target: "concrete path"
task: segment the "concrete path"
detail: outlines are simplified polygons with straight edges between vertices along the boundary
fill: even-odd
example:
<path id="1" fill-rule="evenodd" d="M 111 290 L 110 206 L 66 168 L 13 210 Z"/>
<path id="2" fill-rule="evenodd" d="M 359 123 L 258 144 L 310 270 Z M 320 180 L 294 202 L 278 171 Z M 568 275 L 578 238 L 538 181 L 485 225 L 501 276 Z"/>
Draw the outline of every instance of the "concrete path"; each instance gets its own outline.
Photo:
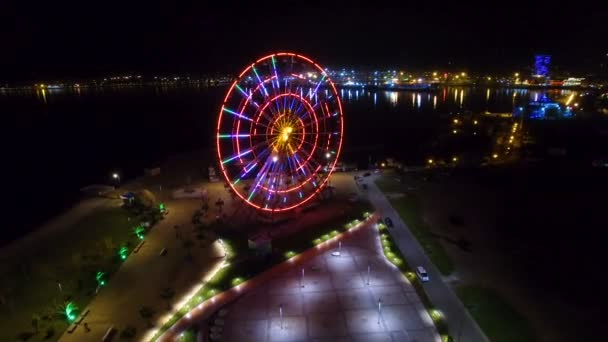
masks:
<path id="1" fill-rule="evenodd" d="M 132 253 L 111 278 L 107 285 L 99 293 L 83 310 L 90 310 L 88 315 L 72 334 L 66 331 L 60 339 L 61 342 L 100 341 L 107 330 L 112 326 L 118 330 L 117 334 L 127 326 L 134 326 L 137 331 L 135 340 L 141 340 L 149 328 L 139 314 L 140 307 L 150 306 L 156 313 L 150 322 L 158 326 L 172 315 L 176 308 L 180 308 L 208 272 L 222 262 L 223 250 L 217 241 L 211 243 L 207 242 L 201 247 L 197 240 L 191 250 L 192 258 L 185 260 L 186 251 L 181 242 L 175 238 L 175 225 L 180 225 L 184 235 L 189 236 L 192 230 L 190 223 L 194 211 L 201 204 L 194 200 L 170 200 L 166 202 L 169 214 L 152 229 L 145 238 L 145 242 L 137 253 Z M 174 289 L 175 295 L 170 301 L 172 309 L 167 308 L 168 302 L 161 298 L 162 289 L 167 287 Z M 158 252 L 167 247 L 168 254 L 161 257 Z M 90 331 L 84 329 L 84 322 L 88 323 Z M 117 335 L 114 341 L 120 340 Z"/>
<path id="2" fill-rule="evenodd" d="M 434 306 L 444 314 L 451 334 L 457 342 L 485 342 L 490 341 L 482 331 L 453 291 L 442 279 L 441 274 L 426 255 L 424 251 L 407 226 L 401 219 L 398 213 L 391 205 L 389 201 L 377 187 L 374 181 L 379 177 L 374 175 L 365 179 L 368 186 L 368 197 L 381 217 L 391 217 L 395 227 L 390 229 L 391 233 L 409 265 L 413 267 L 422 265 L 427 271 L 431 280 L 424 285 L 425 290 Z"/>
<path id="3" fill-rule="evenodd" d="M 333 256 L 334 249 L 328 250 L 308 261 L 300 267 L 295 267 L 245 295 L 228 307 L 229 311 L 223 323 L 222 341 L 360 341 L 439 342 L 440 338 L 430 317 L 421 303 L 413 287 L 395 267 L 387 262 L 382 253 L 377 230 L 372 227 L 365 227 L 342 240 L 341 256 Z M 368 284 L 368 265 L 371 271 Z M 378 303 L 381 299 L 381 309 L 379 314 Z"/>

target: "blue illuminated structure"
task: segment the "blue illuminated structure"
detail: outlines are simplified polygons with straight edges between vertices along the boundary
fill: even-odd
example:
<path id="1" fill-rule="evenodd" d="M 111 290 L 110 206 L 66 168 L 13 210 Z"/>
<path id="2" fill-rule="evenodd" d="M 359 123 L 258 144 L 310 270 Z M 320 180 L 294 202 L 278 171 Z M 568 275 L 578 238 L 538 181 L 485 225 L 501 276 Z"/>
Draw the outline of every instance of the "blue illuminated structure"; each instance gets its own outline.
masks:
<path id="1" fill-rule="evenodd" d="M 571 107 L 561 105 L 558 103 L 549 99 L 545 94 L 537 101 L 532 101 L 526 106 L 516 107 L 513 113 L 513 117 L 522 117 L 526 119 L 544 120 L 545 119 L 566 119 L 574 117 Z"/>
<path id="2" fill-rule="evenodd" d="M 551 57 L 550 55 L 536 55 L 535 57 L 534 72 L 534 76 L 537 77 L 549 77 L 549 68 Z"/>

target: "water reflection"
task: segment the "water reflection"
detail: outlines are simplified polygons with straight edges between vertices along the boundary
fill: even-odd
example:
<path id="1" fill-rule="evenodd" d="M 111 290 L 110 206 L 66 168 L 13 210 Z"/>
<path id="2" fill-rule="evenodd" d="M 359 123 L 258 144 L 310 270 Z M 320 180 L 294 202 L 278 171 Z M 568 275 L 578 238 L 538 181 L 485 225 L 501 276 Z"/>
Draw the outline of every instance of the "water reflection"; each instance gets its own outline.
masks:
<path id="1" fill-rule="evenodd" d="M 386 92 L 387 97 L 388 95 L 389 103 L 394 106 L 395 106 L 398 104 L 398 100 L 399 92 L 395 91 L 389 91 L 391 92 Z"/>
<path id="2" fill-rule="evenodd" d="M 521 106 L 529 102 L 541 99 L 545 96 L 552 99 L 561 99 L 572 93 L 572 90 L 543 90 L 496 88 L 445 87 L 435 91 L 405 91 L 383 90 L 341 89 L 342 100 L 346 103 L 363 103 L 368 102 L 375 107 L 386 105 L 394 108 L 411 109 L 418 111 L 435 111 L 439 110 L 443 113 L 465 110 L 480 112 L 488 111 L 494 113 L 511 113 L 516 106 Z M 405 97 L 409 101 L 398 101 L 404 99 Z"/>
<path id="3" fill-rule="evenodd" d="M 343 102 L 354 104 L 367 102 L 375 107 L 387 106 L 399 109 L 409 109 L 423 112 L 428 111 L 438 111 L 446 113 L 468 110 L 479 112 L 488 111 L 494 113 L 511 113 L 515 107 L 522 106 L 532 101 L 539 101 L 545 96 L 551 99 L 560 100 L 578 92 L 571 90 L 557 90 L 496 88 L 485 88 L 446 87 L 433 91 L 409 91 L 375 90 L 356 88 L 349 89 L 343 88 L 338 91 Z M 120 93 L 133 91 L 131 89 L 116 87 L 67 87 L 59 89 L 50 89 L 43 86 L 29 89 L 1 89 L 0 98 L 20 96 L 33 97 L 46 106 L 52 106 L 54 98 L 85 97 L 107 93 Z M 150 90 L 154 96 L 171 96 L 171 94 L 187 91 L 185 87 L 177 87 L 157 86 Z M 319 96 L 312 93 L 311 89 L 300 89 L 301 96 Z M 200 88 L 201 93 L 206 92 L 205 88 Z M 410 101 L 402 101 L 406 98 Z M 323 90 L 328 93 L 327 89 Z"/>

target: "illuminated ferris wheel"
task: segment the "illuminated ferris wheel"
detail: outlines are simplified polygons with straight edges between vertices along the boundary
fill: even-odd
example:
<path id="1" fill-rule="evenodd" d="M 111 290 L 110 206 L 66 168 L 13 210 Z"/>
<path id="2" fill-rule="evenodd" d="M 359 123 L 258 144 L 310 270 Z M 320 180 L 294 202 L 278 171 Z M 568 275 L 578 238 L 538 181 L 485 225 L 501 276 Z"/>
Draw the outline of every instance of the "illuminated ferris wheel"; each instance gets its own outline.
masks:
<path id="1" fill-rule="evenodd" d="M 221 169 L 227 183 L 241 199 L 257 209 L 269 211 L 285 211 L 298 207 L 315 197 L 326 185 L 340 154 L 343 132 L 343 117 L 341 103 L 335 86 L 323 68 L 305 56 L 292 53 L 277 53 L 259 59 L 243 70 L 228 90 L 220 111 L 217 126 L 217 150 Z"/>

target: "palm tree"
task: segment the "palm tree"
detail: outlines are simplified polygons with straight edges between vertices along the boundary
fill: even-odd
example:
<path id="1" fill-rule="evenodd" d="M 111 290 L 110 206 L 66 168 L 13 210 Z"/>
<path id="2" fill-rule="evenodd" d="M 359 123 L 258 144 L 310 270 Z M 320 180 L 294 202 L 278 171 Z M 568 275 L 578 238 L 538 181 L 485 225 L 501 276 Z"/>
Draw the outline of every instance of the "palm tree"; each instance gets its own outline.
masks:
<path id="1" fill-rule="evenodd" d="M 58 309 L 59 310 L 59 314 L 63 316 L 70 322 L 74 321 L 78 316 L 78 308 L 75 303 L 71 302 L 65 302 L 65 303 L 59 306 Z"/>

